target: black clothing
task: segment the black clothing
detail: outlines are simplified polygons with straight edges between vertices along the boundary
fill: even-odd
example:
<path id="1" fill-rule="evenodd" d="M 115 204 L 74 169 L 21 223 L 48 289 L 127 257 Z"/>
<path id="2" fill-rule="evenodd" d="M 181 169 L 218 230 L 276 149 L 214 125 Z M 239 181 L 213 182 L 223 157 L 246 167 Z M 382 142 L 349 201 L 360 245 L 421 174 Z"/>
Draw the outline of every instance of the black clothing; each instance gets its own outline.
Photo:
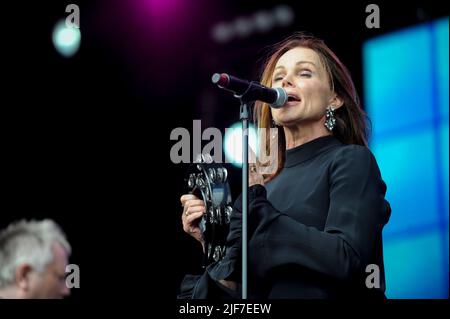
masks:
<path id="1" fill-rule="evenodd" d="M 287 151 L 284 170 L 265 186 L 255 185 L 249 188 L 249 221 L 248 292 L 250 298 L 307 298 L 384 297 L 385 285 L 382 246 L 382 230 L 390 216 L 390 206 L 385 199 L 386 185 L 382 180 L 376 160 L 368 148 L 357 145 L 345 145 L 332 136 L 324 136 Z M 231 221 L 227 253 L 222 261 L 208 267 L 208 274 L 213 280 L 226 279 L 240 281 L 241 197 L 236 200 Z M 370 263 L 379 266 L 380 287 L 369 289 L 366 285 L 366 268 Z"/>

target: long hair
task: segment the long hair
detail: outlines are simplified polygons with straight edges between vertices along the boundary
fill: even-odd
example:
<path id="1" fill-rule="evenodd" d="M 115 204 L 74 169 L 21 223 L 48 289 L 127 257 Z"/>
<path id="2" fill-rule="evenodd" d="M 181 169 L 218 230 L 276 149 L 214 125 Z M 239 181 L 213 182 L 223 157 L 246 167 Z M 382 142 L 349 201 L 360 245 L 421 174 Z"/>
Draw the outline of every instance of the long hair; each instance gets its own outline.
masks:
<path id="1" fill-rule="evenodd" d="M 333 135 L 344 144 L 355 144 L 367 146 L 368 132 L 368 119 L 360 104 L 360 100 L 357 93 L 349 71 L 329 47 L 322 40 L 310 35 L 300 32 L 292 35 L 281 42 L 275 45 L 269 57 L 264 64 L 261 79 L 261 83 L 266 86 L 271 87 L 273 73 L 277 62 L 282 55 L 293 48 L 300 47 L 308 48 L 314 50 L 318 55 L 327 73 L 330 87 L 344 102 L 342 106 L 335 111 L 336 124 L 332 132 Z M 256 102 L 254 109 L 254 121 L 259 129 L 275 128 L 273 121 L 270 108 L 268 104 L 261 102 Z M 283 128 L 278 126 L 278 146 L 277 159 L 278 167 L 275 173 L 264 175 L 265 180 L 269 181 L 278 174 L 284 168 L 286 143 Z M 270 134 L 266 134 L 265 148 L 266 154 L 270 154 Z"/>

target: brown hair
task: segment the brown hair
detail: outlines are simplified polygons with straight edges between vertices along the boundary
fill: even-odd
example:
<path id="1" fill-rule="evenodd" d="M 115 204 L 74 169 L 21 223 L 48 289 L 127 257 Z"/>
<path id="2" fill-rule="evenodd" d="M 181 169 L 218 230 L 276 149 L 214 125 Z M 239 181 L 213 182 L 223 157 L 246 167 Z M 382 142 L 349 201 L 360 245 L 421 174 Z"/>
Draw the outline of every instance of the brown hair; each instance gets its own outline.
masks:
<path id="1" fill-rule="evenodd" d="M 368 129 L 366 122 L 367 118 L 365 113 L 361 107 L 360 101 L 349 71 L 323 41 L 311 35 L 299 32 L 292 35 L 274 46 L 269 57 L 264 64 L 261 79 L 262 84 L 269 87 L 272 85 L 272 77 L 277 62 L 282 55 L 291 49 L 298 47 L 308 48 L 314 50 L 318 55 L 328 74 L 331 90 L 335 92 L 344 102 L 342 106 L 335 111 L 336 124 L 332 132 L 333 135 L 344 144 L 355 144 L 367 146 Z M 276 127 L 273 122 L 269 105 L 261 102 L 256 102 L 254 109 L 254 119 L 259 129 Z M 283 129 L 278 126 L 278 168 L 274 174 L 269 174 L 264 176 L 266 181 L 270 180 L 280 172 L 284 165 L 286 144 Z M 270 154 L 269 150 L 270 144 L 270 134 L 266 134 L 266 153 Z"/>

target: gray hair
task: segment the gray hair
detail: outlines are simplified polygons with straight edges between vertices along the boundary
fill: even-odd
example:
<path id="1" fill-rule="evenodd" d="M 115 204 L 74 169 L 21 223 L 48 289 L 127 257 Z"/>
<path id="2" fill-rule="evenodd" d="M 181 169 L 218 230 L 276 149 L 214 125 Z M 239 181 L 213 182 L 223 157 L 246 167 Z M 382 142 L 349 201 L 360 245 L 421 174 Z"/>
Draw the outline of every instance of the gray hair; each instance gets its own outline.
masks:
<path id="1" fill-rule="evenodd" d="M 52 247 L 55 243 L 59 243 L 67 252 L 70 256 L 71 248 L 61 228 L 53 221 L 49 219 L 39 221 L 32 220 L 30 221 L 22 220 L 12 224 L 0 232 L 0 288 L 13 284 L 15 280 L 15 271 L 18 265 L 26 263 L 33 267 L 33 269 L 40 273 L 44 271 L 46 266 L 54 259 Z"/>

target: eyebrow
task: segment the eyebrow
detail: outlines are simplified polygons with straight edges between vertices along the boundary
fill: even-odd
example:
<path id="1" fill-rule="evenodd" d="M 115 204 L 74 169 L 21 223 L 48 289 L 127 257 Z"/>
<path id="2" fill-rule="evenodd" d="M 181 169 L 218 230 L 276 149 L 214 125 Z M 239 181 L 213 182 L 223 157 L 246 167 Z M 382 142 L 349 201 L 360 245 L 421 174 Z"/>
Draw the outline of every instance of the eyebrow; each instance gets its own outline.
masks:
<path id="1" fill-rule="evenodd" d="M 300 64 L 304 64 L 306 63 L 311 64 L 315 67 L 317 67 L 313 62 L 307 61 L 298 61 L 296 64 L 296 66 Z M 274 69 L 275 70 L 276 70 L 280 68 L 286 68 L 283 66 L 279 66 Z"/>

